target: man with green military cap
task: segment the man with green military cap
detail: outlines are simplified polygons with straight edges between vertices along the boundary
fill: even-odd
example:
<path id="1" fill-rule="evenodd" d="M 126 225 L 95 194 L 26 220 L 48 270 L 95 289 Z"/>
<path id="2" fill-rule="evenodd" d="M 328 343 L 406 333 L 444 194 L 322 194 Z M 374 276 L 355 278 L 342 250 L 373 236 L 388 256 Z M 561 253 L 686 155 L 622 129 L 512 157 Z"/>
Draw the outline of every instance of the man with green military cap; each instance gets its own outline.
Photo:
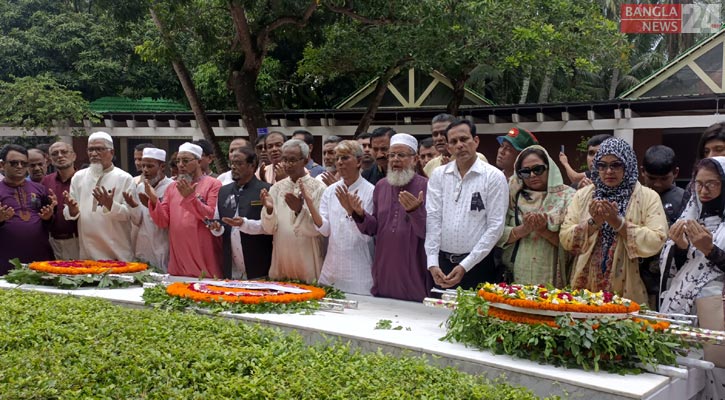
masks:
<path id="1" fill-rule="evenodd" d="M 497 139 L 500 145 L 497 152 L 496 162 L 496 166 L 502 170 L 507 180 L 514 174 L 514 166 L 516 159 L 521 151 L 527 147 L 538 143 L 537 139 L 532 132 L 520 127 L 512 127 L 505 136 L 498 136 Z"/>

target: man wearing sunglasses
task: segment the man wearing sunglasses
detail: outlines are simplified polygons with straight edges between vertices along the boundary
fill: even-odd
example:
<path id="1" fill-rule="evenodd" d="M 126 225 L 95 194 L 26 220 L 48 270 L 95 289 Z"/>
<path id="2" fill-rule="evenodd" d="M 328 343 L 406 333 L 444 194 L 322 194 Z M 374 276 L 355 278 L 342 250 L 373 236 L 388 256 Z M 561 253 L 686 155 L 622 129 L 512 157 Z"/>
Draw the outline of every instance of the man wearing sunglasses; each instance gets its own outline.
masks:
<path id="1" fill-rule="evenodd" d="M 437 286 L 444 289 L 460 287 L 467 289 L 474 288 L 481 282 L 494 282 L 499 278 L 492 251 L 503 232 L 508 205 L 509 192 L 506 178 L 500 170 L 478 159 L 476 152 L 479 142 L 474 124 L 467 120 L 455 120 L 445 130 L 449 151 L 456 160 L 434 170 L 428 182 L 426 208 L 427 212 L 425 248 L 428 268 Z"/>
<path id="2" fill-rule="evenodd" d="M 29 262 L 53 259 L 53 253 L 48 240 L 47 221 L 51 220 L 56 205 L 55 196 L 50 196 L 45 188 L 38 183 L 26 180 L 28 169 L 28 151 L 20 145 L 10 144 L 0 149 L 0 165 L 6 177 L 0 184 L 0 275 L 6 274 L 12 267 L 8 261 L 16 257 L 22 262 Z"/>

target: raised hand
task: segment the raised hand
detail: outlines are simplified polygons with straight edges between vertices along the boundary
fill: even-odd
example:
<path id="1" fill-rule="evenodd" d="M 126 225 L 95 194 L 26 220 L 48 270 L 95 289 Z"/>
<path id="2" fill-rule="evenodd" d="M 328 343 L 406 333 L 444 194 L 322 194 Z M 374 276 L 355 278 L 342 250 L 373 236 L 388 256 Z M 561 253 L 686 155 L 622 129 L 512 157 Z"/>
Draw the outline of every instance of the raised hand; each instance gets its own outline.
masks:
<path id="1" fill-rule="evenodd" d="M 275 164 L 274 171 L 275 182 L 278 182 L 284 179 L 288 176 L 282 163 Z"/>
<path id="2" fill-rule="evenodd" d="M 47 205 L 41 208 L 39 213 L 42 220 L 46 221 L 50 220 L 53 216 L 55 211 L 55 207 L 58 205 L 57 198 L 52 190 L 49 190 L 50 194 L 48 196 L 51 202 Z"/>
<path id="3" fill-rule="evenodd" d="M 266 189 L 262 189 L 260 193 L 260 200 L 266 209 L 266 210 L 268 214 L 272 214 L 274 210 L 274 202 L 272 198 L 269 194 Z"/>
<path id="4" fill-rule="evenodd" d="M 707 256 L 712 250 L 714 246 L 712 234 L 703 226 L 698 221 L 692 220 L 687 220 L 685 228 L 685 232 L 693 246 Z"/>
<path id="5" fill-rule="evenodd" d="M 348 190 L 346 186 L 340 185 L 335 189 L 335 194 L 340 204 L 349 216 L 354 212 L 348 194 Z"/>
<path id="6" fill-rule="evenodd" d="M 2 204 L 0 204 L 0 222 L 4 222 L 10 220 L 15 214 L 15 212 L 13 208 L 9 206 L 6 206 Z"/>
<path id="7" fill-rule="evenodd" d="M 562 165 L 569 165 L 568 159 L 567 155 L 563 152 L 560 152 L 559 155 L 559 160 Z"/>
<path id="8" fill-rule="evenodd" d="M 235 227 L 241 227 L 244 223 L 244 218 L 238 216 L 233 218 L 225 217 L 222 218 L 222 222 L 223 222 L 228 225 Z"/>
<path id="9" fill-rule="evenodd" d="M 687 220 L 682 219 L 677 221 L 670 227 L 668 234 L 670 239 L 672 239 L 676 246 L 681 249 L 687 249 L 689 246 L 688 240 L 685 234 L 685 229 L 687 222 Z"/>
<path id="10" fill-rule="evenodd" d="M 265 162 L 261 162 L 259 171 L 260 179 L 261 181 L 269 183 L 266 178 L 266 171 L 267 165 Z"/>
<path id="11" fill-rule="evenodd" d="M 134 198 L 133 194 L 130 192 L 123 192 L 122 194 L 125 201 L 130 207 L 135 208 L 139 205 Z"/>
<path id="12" fill-rule="evenodd" d="M 93 191 L 93 195 L 96 200 L 100 205 L 104 207 L 110 211 L 113 205 L 113 199 L 115 195 L 115 187 L 109 192 L 105 187 L 101 186 L 102 187 L 95 187 Z"/>
<path id="13" fill-rule="evenodd" d="M 590 178 L 584 177 L 579 182 L 577 188 L 580 189 L 587 186 L 592 184 L 592 182 Z"/>
<path id="14" fill-rule="evenodd" d="M 287 204 L 289 208 L 297 214 L 301 212 L 303 204 L 303 200 L 301 195 L 296 195 L 293 193 L 286 193 L 284 196 L 285 203 Z"/>
<path id="15" fill-rule="evenodd" d="M 541 213 L 530 213 L 526 215 L 529 217 L 531 226 L 533 231 L 540 232 L 548 229 L 547 222 L 547 218 L 545 214 Z"/>
<path id="16" fill-rule="evenodd" d="M 618 207 L 615 202 L 611 202 L 607 200 L 600 200 L 600 206 L 606 222 L 612 227 L 616 229 L 621 225 L 622 221 L 618 213 Z"/>
<path id="17" fill-rule="evenodd" d="M 144 179 L 144 192 L 147 198 L 146 202 L 147 206 L 155 205 L 158 201 L 158 197 L 153 186 L 150 183 L 148 179 Z M 177 187 L 178 185 L 180 181 L 177 181 Z M 181 182 L 186 182 L 183 180 L 181 180 Z"/>
<path id="18" fill-rule="evenodd" d="M 338 181 L 339 179 L 337 178 L 335 173 L 329 172 L 325 171 L 327 172 L 322 173 L 321 178 L 322 181 L 328 186 L 330 186 Z"/>
<path id="19" fill-rule="evenodd" d="M 424 201 L 424 196 L 422 191 L 420 191 L 417 197 L 406 191 L 401 191 L 399 194 L 398 199 L 401 205 L 405 208 L 406 212 L 410 212 L 415 211 L 418 207 L 422 205 Z"/>
<path id="20" fill-rule="evenodd" d="M 441 161 L 440 165 L 444 165 L 450 162 L 450 156 L 446 155 L 441 155 Z"/>
<path id="21" fill-rule="evenodd" d="M 221 225 L 219 221 L 215 220 L 209 220 L 206 224 L 207 228 L 211 231 L 217 231 L 221 230 Z"/>
<path id="22" fill-rule="evenodd" d="M 148 205 L 149 197 L 144 193 L 138 193 L 139 200 L 140 204 L 144 206 L 144 207 L 148 207 Z"/>
<path id="23" fill-rule="evenodd" d="M 76 200 L 70 195 L 68 191 L 63 191 L 63 195 L 65 199 L 65 204 L 68 206 L 69 210 L 69 214 L 74 217 L 79 214 L 79 206 Z"/>
<path id="24" fill-rule="evenodd" d="M 308 208 L 309 209 L 315 208 L 315 206 L 312 198 L 306 189 L 301 180 L 299 182 L 300 192 L 300 196 L 304 201 Z"/>
<path id="25" fill-rule="evenodd" d="M 361 217 L 365 216 L 364 215 L 364 210 L 362 202 L 360 198 L 357 194 L 357 190 L 356 192 L 350 192 L 348 191 L 347 193 L 350 204 L 351 207 L 355 214 L 356 214 Z"/>
<path id="26" fill-rule="evenodd" d="M 589 213 L 591 217 L 597 225 L 601 225 L 605 222 L 605 218 L 602 212 L 599 200 L 591 200 L 589 206 Z"/>
<path id="27" fill-rule="evenodd" d="M 182 179 L 181 180 L 177 180 L 177 184 L 176 187 L 179 193 L 185 198 L 194 193 L 197 185 L 197 183 L 191 184 L 187 181 Z"/>

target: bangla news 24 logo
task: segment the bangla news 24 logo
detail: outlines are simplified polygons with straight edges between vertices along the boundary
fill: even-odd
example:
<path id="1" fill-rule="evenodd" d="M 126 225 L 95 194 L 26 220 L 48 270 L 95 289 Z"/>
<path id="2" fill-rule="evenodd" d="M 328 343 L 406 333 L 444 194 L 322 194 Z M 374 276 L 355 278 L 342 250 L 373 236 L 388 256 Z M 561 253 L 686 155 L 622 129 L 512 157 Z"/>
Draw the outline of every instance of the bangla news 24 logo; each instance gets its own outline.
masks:
<path id="1" fill-rule="evenodd" d="M 716 33 L 722 28 L 721 11 L 721 4 L 623 4 L 620 9 L 621 13 L 620 31 L 624 33 L 668 33 L 672 34 L 687 33 Z"/>

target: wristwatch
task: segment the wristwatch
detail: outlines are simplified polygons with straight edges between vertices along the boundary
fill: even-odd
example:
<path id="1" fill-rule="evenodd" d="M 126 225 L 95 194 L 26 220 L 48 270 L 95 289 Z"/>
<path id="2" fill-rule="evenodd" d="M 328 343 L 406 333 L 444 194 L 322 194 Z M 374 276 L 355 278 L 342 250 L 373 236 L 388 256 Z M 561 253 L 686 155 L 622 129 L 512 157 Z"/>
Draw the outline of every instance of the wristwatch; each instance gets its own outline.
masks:
<path id="1" fill-rule="evenodd" d="M 595 226 L 597 225 L 593 218 L 589 218 L 588 223 L 591 226 Z"/>

